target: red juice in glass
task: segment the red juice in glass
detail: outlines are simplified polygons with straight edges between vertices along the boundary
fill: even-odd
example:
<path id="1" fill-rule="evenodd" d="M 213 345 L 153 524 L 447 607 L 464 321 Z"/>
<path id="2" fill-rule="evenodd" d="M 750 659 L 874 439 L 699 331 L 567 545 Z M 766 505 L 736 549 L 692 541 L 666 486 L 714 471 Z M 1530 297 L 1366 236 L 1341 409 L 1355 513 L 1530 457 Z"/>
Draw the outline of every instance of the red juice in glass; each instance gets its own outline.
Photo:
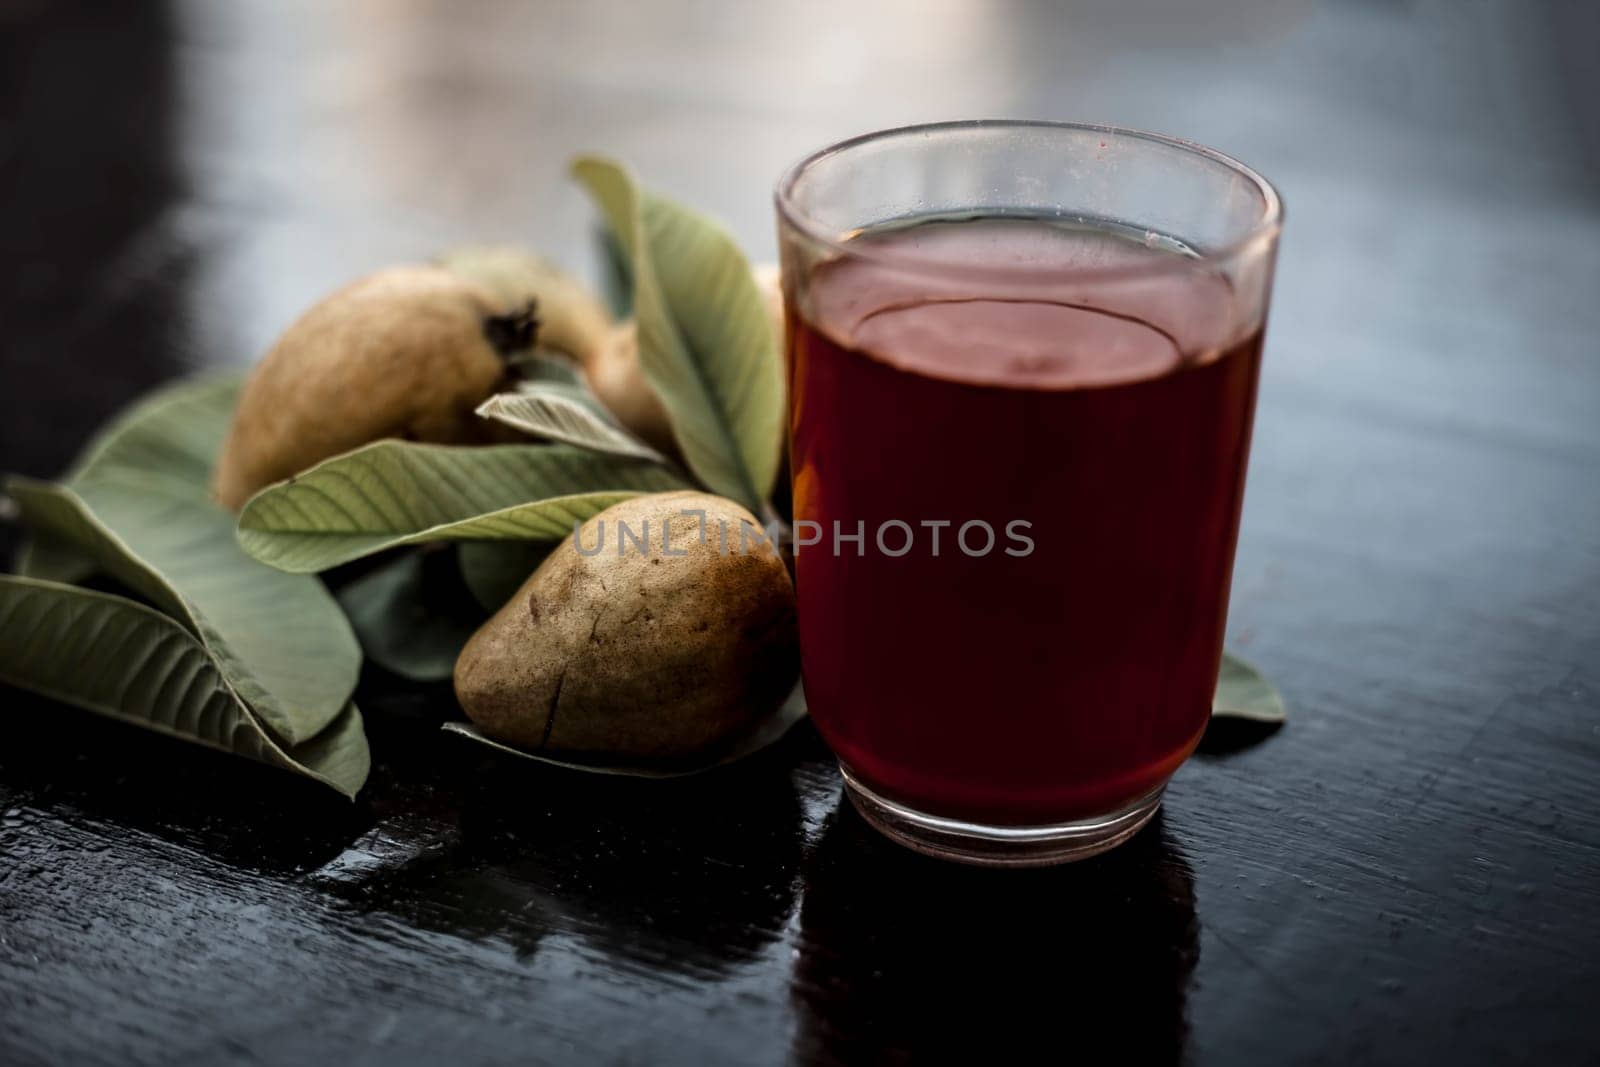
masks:
<path id="1" fill-rule="evenodd" d="M 806 693 L 815 725 L 840 759 L 849 795 L 869 821 L 905 844 L 942 856 L 992 864 L 1048 863 L 1101 851 L 1128 837 L 1153 814 L 1165 783 L 1205 730 L 1221 655 L 1230 576 L 1242 500 L 1275 227 L 1244 268 L 1237 248 L 1220 257 L 1178 234 L 1132 224 L 1115 199 L 1069 211 L 1029 203 L 989 205 L 921 196 L 888 220 L 856 219 L 804 231 L 804 199 L 782 188 L 797 582 Z M 986 150 L 1006 155 L 1008 127 L 958 124 L 933 129 L 966 139 L 952 166 Z M 1266 187 L 1219 157 L 1201 154 L 1224 202 Z M 1125 172 L 1197 151 L 1155 138 L 1116 160 Z M 869 170 L 842 200 L 883 204 Z M 1085 128 L 1042 127 L 1042 139 L 1067 135 L 1081 152 Z M 882 148 L 871 162 L 900 175 L 914 168 L 890 166 Z M 1090 144 L 1117 137 L 1088 128 Z M 1233 205 L 1248 236 L 1251 213 Z"/>

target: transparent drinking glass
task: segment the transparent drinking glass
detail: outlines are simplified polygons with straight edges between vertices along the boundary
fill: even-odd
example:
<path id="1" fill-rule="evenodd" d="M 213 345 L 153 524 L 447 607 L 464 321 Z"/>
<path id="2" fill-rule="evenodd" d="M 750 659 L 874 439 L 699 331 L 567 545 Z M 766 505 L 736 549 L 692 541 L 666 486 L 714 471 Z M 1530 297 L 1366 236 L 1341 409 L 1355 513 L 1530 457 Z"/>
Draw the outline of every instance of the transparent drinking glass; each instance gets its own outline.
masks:
<path id="1" fill-rule="evenodd" d="M 1036 865 L 1085 857 L 1125 841 L 1153 816 L 1168 780 L 1206 727 L 1220 659 L 1281 207 L 1275 189 L 1249 168 L 1198 144 L 1125 129 L 1060 123 L 975 120 L 874 132 L 816 152 L 787 171 L 777 188 L 790 392 L 790 447 L 804 683 L 815 724 L 839 759 L 847 793 L 863 817 L 892 838 L 932 855 L 992 865 Z"/>

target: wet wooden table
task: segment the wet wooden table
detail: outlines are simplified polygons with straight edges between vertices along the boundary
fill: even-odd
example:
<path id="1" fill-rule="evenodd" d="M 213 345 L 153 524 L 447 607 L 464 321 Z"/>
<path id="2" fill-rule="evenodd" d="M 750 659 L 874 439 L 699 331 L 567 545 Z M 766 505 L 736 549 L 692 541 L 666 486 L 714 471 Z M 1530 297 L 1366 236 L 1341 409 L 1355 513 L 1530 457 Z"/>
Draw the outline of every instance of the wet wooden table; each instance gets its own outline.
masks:
<path id="1" fill-rule="evenodd" d="M 1093 119 L 1179 132 L 1238 154 L 1280 183 L 1290 206 L 1237 574 L 1230 640 L 1282 683 L 1294 717 L 1278 736 L 1214 735 L 1176 778 L 1160 821 L 1119 852 L 1066 870 L 998 874 L 937 865 L 878 841 L 840 801 L 837 774 L 808 728 L 746 766 L 676 784 L 614 782 L 512 764 L 438 734 L 447 698 L 367 679 L 375 774 L 354 806 L 266 769 L 165 742 L 8 689 L 0 699 L 0 1062 L 729 1062 L 937 1059 L 1031 1047 L 1056 1060 L 1109 1049 L 1125 1062 L 1595 1062 L 1600 1037 L 1600 189 L 1594 5 L 1208 4 L 1205 17 L 1160 15 L 1156 5 L 982 3 L 757 5 L 0 4 L 0 467 L 55 474 L 99 421 L 145 388 L 199 366 L 249 362 L 298 310 L 349 276 L 466 240 L 521 240 L 589 269 L 589 213 L 562 170 L 574 150 L 623 155 L 655 185 L 723 216 L 759 259 L 772 255 L 768 189 L 782 164 L 836 136 L 902 121 L 993 113 Z"/>

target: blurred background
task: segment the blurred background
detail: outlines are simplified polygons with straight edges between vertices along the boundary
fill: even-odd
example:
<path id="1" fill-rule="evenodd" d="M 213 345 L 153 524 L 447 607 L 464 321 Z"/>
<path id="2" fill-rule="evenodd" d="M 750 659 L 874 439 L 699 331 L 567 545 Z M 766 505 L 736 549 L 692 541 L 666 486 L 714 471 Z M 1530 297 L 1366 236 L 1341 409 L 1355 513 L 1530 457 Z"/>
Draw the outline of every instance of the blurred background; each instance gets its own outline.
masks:
<path id="1" fill-rule="evenodd" d="M 1280 380 L 1322 360 L 1345 365 L 1328 380 L 1374 380 L 1415 393 L 1424 383 L 1391 377 L 1421 369 L 1443 409 L 1520 345 L 1509 312 L 1541 325 L 1593 314 L 1572 287 L 1546 284 L 1555 261 L 1600 282 L 1600 125 L 1595 55 L 1600 4 L 1434 0 L 1267 0 L 1027 2 L 1023 0 L 827 0 L 803 3 L 384 0 L 82 4 L 63 0 L 0 0 L 0 187 L 4 193 L 6 446 L 17 444 L 16 420 L 58 418 L 16 396 L 22 382 L 51 391 L 70 379 L 74 346 L 125 342 L 129 318 L 161 317 L 161 341 L 127 353 L 128 375 L 148 379 L 151 366 L 252 360 L 295 314 L 331 287 L 366 270 L 470 239 L 526 242 L 581 269 L 589 265 L 589 209 L 563 172 L 572 153 L 596 149 L 627 159 L 649 183 L 723 217 L 758 260 L 774 253 L 769 191 L 780 169 L 808 150 L 852 133 L 920 120 L 1001 116 L 1086 120 L 1148 128 L 1206 142 L 1255 165 L 1284 190 L 1290 212 L 1269 366 Z M 1383 368 L 1378 350 L 1400 332 L 1447 363 Z M 1592 327 L 1536 358 L 1574 360 L 1592 353 Z M 1567 391 L 1523 399 L 1552 405 L 1557 418 L 1589 416 Z"/>

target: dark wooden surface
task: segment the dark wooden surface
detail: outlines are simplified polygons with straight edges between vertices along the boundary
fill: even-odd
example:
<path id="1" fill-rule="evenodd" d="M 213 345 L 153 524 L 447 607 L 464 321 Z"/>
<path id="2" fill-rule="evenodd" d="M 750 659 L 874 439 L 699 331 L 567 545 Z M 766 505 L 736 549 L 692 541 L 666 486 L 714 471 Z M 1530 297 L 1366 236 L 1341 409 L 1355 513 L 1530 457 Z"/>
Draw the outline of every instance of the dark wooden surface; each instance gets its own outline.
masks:
<path id="1" fill-rule="evenodd" d="M 1595 1062 L 1600 1052 L 1600 202 L 1594 4 L 1403 3 L 1178 5 L 1180 17 L 1149 3 L 689 4 L 82 4 L 7 1 L 0 15 L 0 467 L 54 474 L 99 421 L 145 388 L 197 366 L 250 361 L 300 308 L 347 277 L 470 238 L 529 241 L 581 268 L 589 265 L 587 208 L 562 176 L 570 152 L 594 147 L 627 157 L 656 185 L 724 216 L 759 259 L 772 254 L 768 190 L 782 164 L 826 139 L 899 121 L 991 114 L 1081 118 L 1157 128 L 1219 145 L 1277 180 L 1290 204 L 1236 579 L 1231 641 L 1281 681 L 1295 716 L 1277 737 L 1216 736 L 1176 778 L 1160 821 L 1119 853 L 1069 869 L 1010 875 L 944 867 L 881 843 L 840 802 L 836 772 L 808 729 L 753 763 L 688 783 L 614 783 L 514 765 L 438 735 L 439 695 L 372 688 L 373 779 L 354 806 L 273 772 L 162 741 L 10 690 L 0 696 L 0 1062 L 772 1062 L 950 1056 L 1033 1042 L 1055 1060 L 1109 1047 L 1137 1062 Z"/>

